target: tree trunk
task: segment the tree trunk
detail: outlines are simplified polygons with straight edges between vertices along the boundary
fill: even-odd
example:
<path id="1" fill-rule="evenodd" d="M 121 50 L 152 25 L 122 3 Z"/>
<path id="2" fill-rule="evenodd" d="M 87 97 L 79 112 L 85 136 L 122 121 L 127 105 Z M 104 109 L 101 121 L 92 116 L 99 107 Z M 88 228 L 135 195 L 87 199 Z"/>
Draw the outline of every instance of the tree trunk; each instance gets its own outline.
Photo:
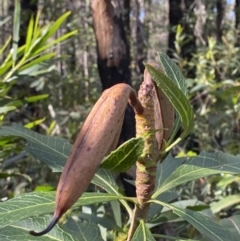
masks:
<path id="1" fill-rule="evenodd" d="M 174 30 L 173 32 L 173 27 L 179 25 L 177 24 L 181 24 L 183 28 L 183 34 L 187 35 L 188 40 L 182 46 L 181 53 L 181 57 L 187 61 L 188 63 L 192 57 L 192 56 L 196 51 L 196 38 L 194 34 L 194 26 L 191 26 L 187 19 L 188 19 L 187 16 L 191 14 L 193 10 L 193 5 L 192 7 L 193 1 L 191 0 L 181 0 L 181 2 L 178 0 L 169 0 L 169 24 L 170 26 L 168 44 L 168 52 L 167 52 L 170 57 L 173 57 L 175 50 L 175 44 L 176 34 Z M 189 69 L 188 72 L 188 77 L 193 78 L 195 77 L 195 69 Z"/>
<path id="2" fill-rule="evenodd" d="M 38 0 L 22 0 L 20 1 L 21 7 L 21 22 L 20 29 L 21 29 L 20 33 L 19 46 L 21 46 L 25 44 L 26 39 L 26 35 L 28 27 L 29 21 L 32 15 L 33 15 L 34 19 L 36 15 L 38 10 Z"/>
<path id="3" fill-rule="evenodd" d="M 104 90 L 118 83 L 125 83 L 131 85 L 130 60 L 130 52 L 129 45 L 127 41 L 126 35 L 123 22 L 126 23 L 129 23 L 129 19 L 124 15 L 121 14 L 120 7 L 117 1 L 105 0 L 92 0 L 91 4 L 93 20 L 94 24 L 94 30 L 97 44 L 98 62 L 97 60 L 99 73 L 103 89 Z M 135 135 L 135 124 L 134 113 L 131 107 L 128 106 L 125 113 L 125 117 L 119 143 L 120 144 L 124 142 Z M 125 0 L 124 6 L 130 6 L 129 1 Z M 126 30 L 128 30 L 130 26 L 126 26 Z M 129 8 L 125 10 L 129 12 Z M 123 21 L 123 15 L 125 20 Z"/>
<path id="4" fill-rule="evenodd" d="M 236 46 L 240 46 L 240 0 L 235 0 L 235 11 L 234 9 L 235 13 L 235 27 L 237 31 Z"/>
<path id="5" fill-rule="evenodd" d="M 171 29 L 181 23 L 183 16 L 182 4 L 179 4 L 179 0 L 169 0 L 169 28 L 170 26 L 168 41 L 168 50 L 167 54 L 172 58 L 175 51 L 175 43 L 176 33 Z"/>
<path id="6" fill-rule="evenodd" d="M 222 33 L 223 35 L 222 28 L 222 23 L 224 16 L 225 2 L 226 4 L 225 0 L 217 0 L 216 5 L 217 14 L 216 19 L 216 34 L 217 40 L 218 42 L 222 42 Z"/>

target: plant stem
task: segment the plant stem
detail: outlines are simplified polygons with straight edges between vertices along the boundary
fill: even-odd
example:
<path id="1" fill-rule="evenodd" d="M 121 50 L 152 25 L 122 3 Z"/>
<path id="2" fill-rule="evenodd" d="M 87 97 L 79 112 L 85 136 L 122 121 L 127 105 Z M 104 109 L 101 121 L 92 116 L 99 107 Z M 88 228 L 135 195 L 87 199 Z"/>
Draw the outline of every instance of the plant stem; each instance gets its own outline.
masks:
<path id="1" fill-rule="evenodd" d="M 146 203 L 142 206 L 141 206 L 137 204 L 135 206 L 133 213 L 132 221 L 130 227 L 128 234 L 128 238 L 127 241 L 131 241 L 132 238 L 139 224 L 139 222 L 141 219 L 144 220 L 146 219 L 147 215 L 150 205 L 150 203 Z"/>

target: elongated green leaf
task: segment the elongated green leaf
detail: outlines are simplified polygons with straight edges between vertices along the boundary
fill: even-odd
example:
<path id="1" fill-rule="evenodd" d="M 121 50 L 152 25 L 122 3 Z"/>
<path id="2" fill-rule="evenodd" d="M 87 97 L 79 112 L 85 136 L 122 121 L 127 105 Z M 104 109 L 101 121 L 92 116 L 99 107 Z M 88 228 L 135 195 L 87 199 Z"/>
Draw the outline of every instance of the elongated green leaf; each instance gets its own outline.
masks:
<path id="1" fill-rule="evenodd" d="M 27 68 L 23 70 L 18 72 L 18 75 L 22 75 L 37 76 L 50 71 L 53 70 L 54 67 L 52 66 L 49 67 L 49 63 L 43 62 L 41 64 L 37 64 Z"/>
<path id="2" fill-rule="evenodd" d="M 35 50 L 33 50 L 34 54 L 36 51 L 39 51 L 39 47 L 41 47 L 45 45 L 47 40 L 57 31 L 62 24 L 67 18 L 71 13 L 72 12 L 66 12 L 66 13 L 60 16 L 54 23 L 50 25 L 48 29 L 47 27 L 47 31 L 42 31 L 42 36 L 41 40 L 38 45 L 35 46 Z"/>
<path id="3" fill-rule="evenodd" d="M 156 217 L 160 216 L 162 214 L 161 211 L 163 208 L 163 206 L 153 203 L 152 203 L 148 212 L 147 221 L 153 223 L 151 222 L 156 222 Z M 160 194 L 156 199 L 160 201 L 168 203 L 179 197 L 179 196 L 176 191 L 167 191 L 165 192 Z"/>
<path id="4" fill-rule="evenodd" d="M 208 216 L 203 215 L 200 213 L 187 209 L 184 210 L 179 208 L 175 208 L 174 207 L 173 212 L 187 221 L 192 225 L 200 232 L 205 236 L 209 238 L 214 241 L 227 241 L 225 240 L 232 241 L 237 241 L 236 237 L 225 228 L 207 217 Z"/>
<path id="5" fill-rule="evenodd" d="M 155 241 L 154 237 L 153 237 L 151 232 L 146 225 L 143 220 L 141 220 L 139 225 L 134 234 L 133 239 L 132 237 L 131 241 Z"/>
<path id="6" fill-rule="evenodd" d="M 33 34 L 34 21 L 33 16 L 31 16 L 28 27 L 26 39 L 25 49 L 25 53 L 26 55 L 29 49 L 30 49 L 31 43 L 32 38 Z"/>
<path id="7" fill-rule="evenodd" d="M 39 125 L 40 124 L 44 121 L 45 121 L 45 118 L 43 118 L 38 120 L 37 120 L 29 123 L 25 125 L 25 127 L 30 129 L 34 127 L 35 126 Z"/>
<path id="8" fill-rule="evenodd" d="M 2 55 L 2 54 L 5 50 L 11 41 L 12 37 L 10 36 L 7 40 L 3 46 L 3 47 L 0 48 L 0 55 Z"/>
<path id="9" fill-rule="evenodd" d="M 121 210 L 120 203 L 117 201 L 112 201 L 110 202 L 112 210 L 116 225 L 119 225 L 117 226 L 122 227 L 122 219 Z"/>
<path id="10" fill-rule="evenodd" d="M 187 96 L 188 91 L 186 81 L 180 70 L 173 60 L 168 57 L 165 53 L 158 53 L 161 65 L 163 67 L 164 71 L 169 78 L 177 85 L 179 89 L 181 89 L 184 95 Z"/>
<path id="11" fill-rule="evenodd" d="M 55 205 L 55 192 L 33 192 L 9 200 L 5 202 L 0 203 L 0 227 L 4 227 L 24 219 L 31 217 L 35 215 L 41 215 L 55 212 L 54 211 Z M 125 197 L 112 194 L 102 193 L 83 193 L 80 199 L 75 203 L 73 207 L 75 207 L 92 204 L 106 202 L 114 200 L 118 200 Z"/>
<path id="12" fill-rule="evenodd" d="M 43 95 L 39 95 L 28 97 L 26 97 L 25 99 L 28 103 L 35 102 L 46 98 L 50 95 L 47 94 L 41 94 Z"/>
<path id="13" fill-rule="evenodd" d="M 119 172 L 123 172 L 127 170 L 136 163 L 142 153 L 144 146 L 144 142 L 143 138 L 133 138 L 124 143 L 114 151 L 110 153 L 107 157 L 104 158 L 100 166 L 102 168 L 104 168 L 110 170 Z"/>
<path id="14" fill-rule="evenodd" d="M 34 23 L 33 38 L 31 39 L 35 40 L 39 37 L 40 31 L 39 25 L 39 21 L 41 13 L 41 11 L 38 11 L 34 22 Z"/>
<path id="15" fill-rule="evenodd" d="M 47 224 L 51 221 L 51 215 L 47 215 L 43 217 L 36 217 L 28 218 L 28 219 L 17 222 L 7 227 L 0 229 L 0 240 L 5 240 L 18 241 L 22 240 L 35 241 L 39 240 L 42 241 L 51 241 L 55 240 L 62 241 L 68 240 L 66 241 L 78 241 L 77 237 L 72 236 L 61 228 L 60 228 L 58 224 L 54 227 L 54 230 L 52 230 L 48 233 L 45 235 L 41 237 L 35 237 L 29 234 L 28 230 L 39 230 L 39 231 L 45 228 Z"/>
<path id="16" fill-rule="evenodd" d="M 10 61 L 8 62 L 7 62 L 0 67 L 0 76 L 1 76 L 7 72 L 8 70 L 9 69 L 10 69 L 13 63 L 14 62 Z"/>
<path id="17" fill-rule="evenodd" d="M 46 61 L 47 60 L 49 60 L 55 56 L 55 53 L 50 53 L 43 55 L 37 58 L 36 58 L 27 64 L 24 64 L 19 70 L 20 72 L 36 65 L 37 65 L 41 66 L 38 64 L 40 64 Z"/>
<path id="18" fill-rule="evenodd" d="M 167 145 L 168 147 L 170 143 L 171 144 L 178 131 L 181 126 L 181 121 L 178 113 L 176 113 L 177 116 L 175 122 L 174 121 L 174 126 L 173 126 L 171 134 L 169 140 L 167 141 Z"/>
<path id="19" fill-rule="evenodd" d="M 217 213 L 226 208 L 230 208 L 233 205 L 239 204 L 240 202 L 240 194 L 237 194 L 233 195 L 229 195 L 231 196 L 224 197 L 219 201 L 215 203 L 211 206 L 211 209 L 213 213 Z"/>
<path id="20" fill-rule="evenodd" d="M 228 218 L 222 219 L 220 220 L 220 224 L 226 228 L 234 235 L 235 235 L 238 240 L 240 240 L 240 229 L 239 231 L 240 223 L 240 215 L 235 215 L 233 216 L 232 216 Z"/>
<path id="21" fill-rule="evenodd" d="M 45 45 L 44 45 L 36 50 L 34 54 L 38 54 L 48 49 L 54 45 L 56 45 L 58 43 L 62 42 L 67 39 L 71 37 L 77 33 L 79 31 L 75 30 L 73 31 L 72 31 L 68 33 L 67 33 L 60 37 L 54 40 L 49 43 L 48 43 Z"/>
<path id="22" fill-rule="evenodd" d="M 180 222 L 184 220 L 177 215 L 171 211 L 170 210 L 166 211 L 164 211 L 157 213 L 158 210 L 156 210 L 155 216 L 148 220 L 147 221 L 150 225 L 150 227 L 153 227 L 159 225 L 163 223 L 169 222 L 173 223 L 174 222 Z M 153 204 L 161 207 L 163 207 L 162 206 L 155 203 Z"/>
<path id="23" fill-rule="evenodd" d="M 32 236 L 27 232 L 30 230 L 37 230 L 39 231 L 45 228 L 47 224 L 51 221 L 51 215 L 46 215 L 43 217 L 32 217 L 22 221 L 17 222 L 11 225 L 4 228 L 0 229 L 0 240 L 22 241 L 23 240 L 34 241 L 38 240 L 43 241 L 77 241 L 81 240 L 90 241 L 94 240 L 97 241 L 103 241 L 98 227 L 97 225 L 91 222 L 77 222 L 72 219 L 69 219 L 66 224 L 62 225 L 57 224 L 50 232 L 45 235 L 41 237 L 36 237 Z"/>
<path id="24" fill-rule="evenodd" d="M 159 88 L 162 90 L 172 104 L 179 115 L 183 126 L 185 130 L 184 131 L 184 135 L 180 137 L 182 138 L 186 137 L 191 130 L 192 130 L 193 124 L 193 111 L 191 106 L 187 99 L 183 93 L 173 81 L 164 74 L 157 69 L 150 65 L 146 64 L 146 67 L 149 72 Z"/>
<path id="25" fill-rule="evenodd" d="M 171 174 L 179 168 L 186 160 L 185 158 L 173 158 L 170 153 L 165 159 L 163 163 L 158 162 L 157 166 L 156 181 L 155 190 L 159 189 L 166 181 L 171 175 Z"/>
<path id="26" fill-rule="evenodd" d="M 15 63 L 17 55 L 18 44 L 19 38 L 20 21 L 20 10 L 21 12 L 20 0 L 15 0 L 14 18 L 13 31 L 13 47 L 12 45 L 13 53 L 13 62 Z"/>
<path id="27" fill-rule="evenodd" d="M 0 128 L 0 136 L 11 136 L 9 135 L 21 137 L 27 140 L 27 145 L 26 150 L 32 154 L 41 161 L 48 165 L 54 172 L 61 172 L 69 154 L 72 146 L 68 141 L 64 139 L 51 136 L 45 136 L 34 132 L 28 129 L 23 127 L 23 126 L 15 124 L 11 126 L 4 126 Z"/>
<path id="28" fill-rule="evenodd" d="M 34 241 L 40 240 L 38 241 L 64 241 L 62 240 L 71 241 L 77 241 L 79 240 L 75 237 L 74 237 L 65 231 L 57 224 L 54 228 L 54 230 L 52 230 L 47 234 L 41 237 L 35 237 L 30 235 L 28 231 L 33 229 L 34 230 L 41 230 L 45 228 L 47 224 L 51 221 L 51 215 L 47 215 L 43 217 L 35 217 L 29 218 L 25 220 L 19 221 L 6 227 L 0 229 L 0 240 L 9 241 L 19 241 L 23 240 Z"/>
<path id="29" fill-rule="evenodd" d="M 6 106 L 4 107 L 0 107 L 0 114 L 3 114 L 16 109 L 16 107 L 14 106 Z"/>
<path id="30" fill-rule="evenodd" d="M 192 157 L 187 160 L 186 158 L 177 158 L 181 162 L 186 161 L 173 172 L 162 182 L 158 184 L 157 189 L 151 198 L 155 198 L 161 193 L 171 189 L 179 185 L 189 181 L 195 180 L 199 178 L 214 174 L 223 173 L 239 174 L 240 170 L 240 155 L 235 156 L 228 154 L 223 153 L 219 151 L 214 153 L 210 153 L 203 151 L 200 155 L 196 157 Z M 168 162 L 175 162 L 172 158 L 172 160 L 169 159 Z"/>
<path id="31" fill-rule="evenodd" d="M 72 236 L 77 238 L 78 241 L 82 241 L 80 240 L 87 241 L 103 241 L 103 239 L 100 232 L 99 226 L 95 223 L 94 224 L 93 219 L 89 219 L 88 222 L 83 222 L 83 223 L 79 221 L 78 222 L 72 219 L 69 219 L 66 224 L 64 224 L 62 228 L 67 231 L 67 233 L 72 235 Z"/>
<path id="32" fill-rule="evenodd" d="M 111 172 L 104 169 L 99 169 L 95 175 L 92 181 L 92 183 L 102 188 L 109 193 L 119 195 L 121 195 L 120 191 L 119 193 L 119 188 L 115 181 L 115 180 Z"/>
<path id="33" fill-rule="evenodd" d="M 115 194 L 116 195 L 121 196 L 121 193 L 118 186 L 117 185 L 111 172 L 104 169 L 99 169 L 95 175 L 92 181 L 92 183 L 102 188 L 107 192 L 111 194 Z M 129 214 L 133 212 L 132 211 L 130 207 L 126 201 L 122 199 L 120 201 L 124 207 L 125 207 Z M 129 199 L 131 199 L 130 197 Z"/>
<path id="34" fill-rule="evenodd" d="M 92 221 L 90 222 L 95 223 L 102 226 L 103 227 L 108 229 L 109 230 L 115 230 L 122 231 L 122 229 L 118 226 L 116 224 L 112 219 L 113 218 L 104 216 L 103 217 L 91 214 L 81 212 L 81 213 L 78 214 L 78 217 L 87 221 Z M 117 202 L 118 204 L 120 203 L 118 202 Z"/>
<path id="35" fill-rule="evenodd" d="M 211 240 L 214 241 L 227 241 L 225 240 L 232 241 L 237 241 L 236 237 L 230 232 L 225 228 L 208 217 L 198 212 L 195 212 L 191 210 L 178 208 L 172 205 L 161 202 L 156 200 L 152 200 L 152 202 L 158 203 L 165 206 L 170 208 L 176 214 L 183 219 L 187 221 L 193 226 L 203 235 L 207 237 L 208 237 L 209 241 Z"/>

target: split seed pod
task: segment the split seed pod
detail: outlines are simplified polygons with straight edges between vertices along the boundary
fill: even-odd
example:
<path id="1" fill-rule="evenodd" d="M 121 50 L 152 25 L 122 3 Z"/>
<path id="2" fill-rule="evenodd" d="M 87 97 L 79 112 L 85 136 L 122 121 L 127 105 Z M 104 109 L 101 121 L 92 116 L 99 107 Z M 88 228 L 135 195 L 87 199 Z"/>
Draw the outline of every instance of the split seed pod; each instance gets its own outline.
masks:
<path id="1" fill-rule="evenodd" d="M 125 111 L 128 101 L 135 108 L 135 112 L 139 113 L 143 112 L 143 108 L 138 100 L 134 91 L 128 84 L 118 84 L 104 91 L 102 95 L 94 106 L 87 118 L 73 146 L 72 150 L 64 168 L 57 188 L 55 211 L 52 221 L 46 229 L 41 232 L 30 231 L 30 234 L 36 236 L 40 236 L 45 234 L 53 228 L 60 218 L 77 200 L 87 188 L 98 168 L 103 158 L 116 148 L 122 125 Z"/>
<path id="2" fill-rule="evenodd" d="M 152 79 L 150 74 L 147 69 L 145 69 L 144 74 L 144 79 L 145 81 L 154 83 L 155 88 L 154 89 L 156 94 L 154 95 L 157 97 L 154 101 L 154 109 L 155 129 L 157 130 L 162 128 L 165 130 L 156 132 L 156 138 L 158 142 L 158 150 L 161 150 L 163 144 L 163 140 L 167 141 L 169 139 L 174 124 L 175 116 L 175 112 L 174 108 L 172 104 L 164 93 L 156 84 Z M 156 68 L 160 71 L 163 72 L 163 71 L 160 66 L 155 63 L 152 62 L 149 64 Z"/>
<path id="3" fill-rule="evenodd" d="M 136 173 L 136 190 L 137 198 L 139 203 L 142 208 L 151 197 L 155 186 L 155 179 L 156 175 L 157 163 L 161 157 L 161 149 L 163 148 L 164 140 L 167 141 L 171 133 L 174 122 L 174 109 L 171 103 L 161 89 L 156 85 L 147 69 L 145 69 L 144 74 L 144 80 L 141 85 L 138 94 L 139 99 L 142 104 L 144 108 L 144 113 L 135 115 L 136 121 L 136 133 L 138 137 L 142 136 L 148 132 L 151 133 L 151 132 L 156 134 L 149 135 L 145 138 L 145 142 L 144 149 L 142 155 L 136 164 L 137 168 Z M 154 63 L 149 63 L 154 67 L 162 71 L 160 67 Z"/>

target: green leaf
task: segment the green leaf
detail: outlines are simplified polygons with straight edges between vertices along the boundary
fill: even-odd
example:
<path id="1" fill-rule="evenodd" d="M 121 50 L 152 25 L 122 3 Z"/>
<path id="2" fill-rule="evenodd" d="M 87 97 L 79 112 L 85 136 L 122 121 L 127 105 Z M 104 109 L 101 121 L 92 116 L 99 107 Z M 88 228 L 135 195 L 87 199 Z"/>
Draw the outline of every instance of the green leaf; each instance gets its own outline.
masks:
<path id="1" fill-rule="evenodd" d="M 239 174 L 240 170 L 240 155 L 235 156 L 228 154 L 223 153 L 219 151 L 214 153 L 210 153 L 202 151 L 199 156 L 188 158 L 190 159 L 182 158 L 177 158 L 175 161 L 173 157 L 166 162 L 174 163 L 178 160 L 181 162 L 186 161 L 180 166 L 172 172 L 168 177 L 163 180 L 163 182 L 157 184 L 157 189 L 151 198 L 156 198 L 159 194 L 171 189 L 181 184 L 204 177 L 214 174 L 224 173 Z M 161 170 L 157 172 L 161 172 Z"/>
<path id="2" fill-rule="evenodd" d="M 171 211 L 170 210 L 166 211 L 165 210 L 163 211 L 158 212 L 158 209 L 156 209 L 156 211 L 155 216 L 152 216 L 152 218 L 146 221 L 150 224 L 150 228 L 151 227 L 157 226 L 163 223 L 172 222 L 170 223 L 183 221 L 182 218 L 181 218 Z M 162 207 L 162 206 L 155 203 L 151 204 L 154 205 L 156 205 L 160 207 Z"/>
<path id="3" fill-rule="evenodd" d="M 180 217 L 187 221 L 193 226 L 201 233 L 209 238 L 214 241 L 227 241 L 225 240 L 232 241 L 237 241 L 236 237 L 226 229 L 222 226 L 218 224 L 206 216 L 198 212 L 194 212 L 194 211 L 188 209 L 184 210 L 179 208 L 174 208 L 173 211 L 176 214 Z"/>
<path id="4" fill-rule="evenodd" d="M 7 40 L 3 46 L 4 47 L 1 47 L 0 51 L 0 55 L 2 55 L 2 54 L 5 50 L 11 41 L 12 37 L 10 36 Z"/>
<path id="5" fill-rule="evenodd" d="M 163 66 L 164 71 L 169 78 L 177 85 L 179 89 L 181 89 L 184 95 L 187 96 L 188 91 L 186 81 L 179 68 L 173 60 L 168 57 L 165 53 L 158 53 L 161 64 L 162 68 Z"/>
<path id="6" fill-rule="evenodd" d="M 136 163 L 142 153 L 144 146 L 144 142 L 143 138 L 132 138 L 124 143 L 114 151 L 111 152 L 108 156 L 104 158 L 100 166 L 102 168 L 118 172 L 123 172 L 127 170 Z"/>
<path id="7" fill-rule="evenodd" d="M 42 123 L 44 120 L 45 122 L 45 118 L 43 118 L 38 120 L 37 120 L 29 123 L 24 126 L 25 127 L 29 129 L 33 128 L 33 127 L 38 125 Z"/>
<path id="8" fill-rule="evenodd" d="M 47 94 L 41 94 L 43 95 L 39 95 L 28 97 L 26 97 L 25 99 L 28 103 L 35 102 L 46 98 L 50 95 Z"/>
<path id="9" fill-rule="evenodd" d="M 219 201 L 215 203 L 212 206 L 211 204 L 211 209 L 213 213 L 217 213 L 226 208 L 230 208 L 232 206 L 240 203 L 240 194 L 234 194 L 236 195 L 232 195 L 225 197 L 224 197 Z"/>
<path id="10" fill-rule="evenodd" d="M 110 218 L 112 217 L 103 216 L 103 217 L 91 214 L 80 212 L 77 217 L 83 219 L 87 221 L 92 221 L 90 222 L 95 223 L 102 226 L 103 227 L 108 229 L 109 230 L 117 230 L 122 231 L 122 229 L 116 225 L 114 221 Z"/>
<path id="11" fill-rule="evenodd" d="M 135 232 L 133 237 L 132 237 L 131 241 L 155 241 L 154 237 L 153 237 L 151 232 L 146 225 L 143 220 L 141 220 L 139 225 Z"/>
<path id="12" fill-rule="evenodd" d="M 3 114 L 16 109 L 16 107 L 14 106 L 6 106 L 4 107 L 0 107 L 0 114 Z"/>
<path id="13" fill-rule="evenodd" d="M 0 68 L 0 76 L 1 76 L 6 73 L 8 69 L 12 66 L 13 62 L 11 61 L 4 63 Z M 7 79 L 6 81 L 8 82 Z"/>
<path id="14" fill-rule="evenodd" d="M 33 16 L 31 16 L 28 27 L 26 39 L 25 48 L 25 53 L 26 55 L 31 46 L 31 43 L 33 34 L 34 22 Z"/>
<path id="15" fill-rule="evenodd" d="M 173 213 L 177 214 L 180 217 L 188 222 L 199 231 L 202 235 L 207 236 L 210 240 L 215 241 L 227 241 L 225 240 L 232 241 L 237 241 L 236 237 L 230 232 L 225 228 L 214 221 L 208 217 L 198 212 L 193 211 L 188 209 L 184 209 L 178 208 L 172 205 L 168 204 L 155 200 L 151 200 L 151 201 L 172 209 Z"/>
<path id="16" fill-rule="evenodd" d="M 41 13 L 41 11 L 38 11 L 34 22 L 33 38 L 35 41 L 37 39 L 40 33 L 39 25 L 39 21 Z"/>
<path id="17" fill-rule="evenodd" d="M 27 140 L 26 150 L 32 154 L 41 161 L 48 165 L 54 172 L 61 172 L 70 152 L 72 145 L 66 140 L 62 138 L 50 136 L 45 136 L 34 132 L 20 125 L 15 124 L 11 126 L 4 126 L 0 127 L 0 136 L 11 136 L 9 135 L 21 137 Z"/>
<path id="18" fill-rule="evenodd" d="M 121 194 L 118 189 L 119 189 L 118 185 L 117 185 L 113 176 L 111 172 L 104 169 L 99 169 L 95 175 L 92 181 L 92 183 L 102 188 L 109 193 L 118 195 L 122 195 Z"/>
<path id="19" fill-rule="evenodd" d="M 21 12 L 20 0 L 15 0 L 14 16 L 13 31 L 13 47 L 12 45 L 13 53 L 13 58 L 12 58 L 14 63 L 15 63 L 17 56 L 18 45 L 19 37 L 20 21 L 20 10 Z"/>
<path id="20" fill-rule="evenodd" d="M 117 226 L 122 227 L 122 221 L 121 210 L 120 203 L 117 201 L 112 201 L 110 202 L 113 213 L 113 214 L 115 221 L 116 225 L 119 225 Z"/>
<path id="21" fill-rule="evenodd" d="M 67 39 L 71 37 L 77 33 L 79 31 L 75 30 L 73 31 L 72 31 L 68 33 L 67 33 L 45 45 L 44 45 L 38 49 L 36 50 L 35 54 L 38 54 L 48 49 L 54 45 L 58 44 L 58 43 L 62 42 Z"/>
<path id="22" fill-rule="evenodd" d="M 157 165 L 156 181 L 155 190 L 159 189 L 166 181 L 171 175 L 171 174 L 179 168 L 186 160 L 185 158 L 173 158 L 171 154 L 170 154 L 164 159 L 164 162 L 160 163 L 159 161 Z"/>
<path id="23" fill-rule="evenodd" d="M 76 237 L 78 241 L 82 240 L 87 241 L 103 241 L 103 239 L 101 236 L 100 230 L 98 225 L 93 222 L 92 219 L 89 219 L 88 222 L 78 222 L 72 219 L 69 219 L 65 225 L 64 223 L 63 229 L 67 231 L 67 233 L 72 235 L 72 236 Z"/>
<path id="24" fill-rule="evenodd" d="M 34 190 L 34 192 L 46 192 L 53 191 L 56 189 L 52 186 L 37 186 Z"/>
<path id="25" fill-rule="evenodd" d="M 153 223 L 151 222 L 156 222 L 156 217 L 163 214 L 161 212 L 163 208 L 164 207 L 154 203 L 152 203 L 148 212 L 147 221 Z M 173 200 L 178 198 L 179 196 L 176 191 L 167 191 L 165 192 L 160 194 L 156 199 L 160 201 L 168 203 L 173 201 Z"/>
<path id="26" fill-rule="evenodd" d="M 240 240 L 240 233 L 239 229 L 240 225 L 240 215 L 235 215 L 233 216 L 232 216 L 228 218 L 222 219 L 220 220 L 220 224 L 229 230 L 232 234 L 236 236 L 237 240 Z"/>
<path id="27" fill-rule="evenodd" d="M 167 146 L 169 146 L 172 142 L 178 131 L 181 126 L 181 121 L 178 113 L 176 113 L 176 119 L 174 123 L 174 125 L 172 129 L 172 131 L 170 137 L 167 142 Z"/>
<path id="28" fill-rule="evenodd" d="M 0 227 L 4 227 L 12 224 L 21 220 L 31 217 L 35 215 L 41 215 L 51 213 L 53 213 L 55 208 L 55 198 L 56 192 L 33 192 L 9 200 L 4 202 L 0 203 Z M 90 204 L 106 202 L 114 200 L 118 200 L 125 197 L 112 194 L 102 193 L 84 193 L 79 200 L 75 203 L 73 207 L 77 207 L 85 205 L 90 205 Z"/>
<path id="29" fill-rule="evenodd" d="M 119 187 L 118 187 L 112 174 L 108 171 L 104 169 L 99 169 L 95 175 L 92 181 L 92 183 L 102 188 L 107 192 L 111 194 L 114 194 L 120 196 L 122 195 L 119 190 Z M 125 200 L 121 199 L 120 200 L 120 201 L 124 207 L 125 207 L 129 214 L 133 213 L 129 205 Z M 129 200 L 133 201 L 132 198 L 129 198 Z"/>
<path id="30" fill-rule="evenodd" d="M 41 64 L 47 60 L 48 60 L 54 57 L 56 53 L 48 53 L 32 60 L 28 63 L 23 65 L 19 70 L 20 74 L 21 74 L 25 73 L 26 75 L 26 70 L 24 73 L 23 71 L 32 67 L 38 65 L 38 69 L 42 66 L 39 64 Z M 43 64 L 42 67 L 44 67 Z"/>
<path id="31" fill-rule="evenodd" d="M 28 231 L 31 230 L 41 230 L 45 228 L 47 224 L 51 221 L 51 215 L 47 215 L 43 217 L 35 217 L 29 218 L 25 220 L 19 221 L 9 226 L 0 229 L 0 240 L 23 241 L 21 240 L 35 241 L 39 240 L 40 241 L 66 241 L 78 241 L 77 237 L 72 237 L 69 233 L 65 231 L 57 224 L 54 228 L 54 230 L 52 230 L 48 233 L 45 235 L 41 237 L 35 237 L 30 235 Z"/>
<path id="32" fill-rule="evenodd" d="M 146 64 L 145 66 L 151 75 L 153 79 L 156 83 L 158 87 L 162 90 L 172 104 L 179 115 L 181 120 L 184 131 L 180 138 L 182 139 L 186 137 L 192 129 L 193 125 L 193 111 L 191 106 L 184 94 L 172 80 L 167 76 L 157 69 L 150 65 Z"/>
<path id="33" fill-rule="evenodd" d="M 47 28 L 45 29 L 48 31 L 42 31 L 42 37 L 40 42 L 35 46 L 35 50 L 32 51 L 35 53 L 39 53 L 39 51 L 40 47 L 44 46 L 47 40 L 59 29 L 62 24 L 71 13 L 72 12 L 66 12 L 66 13 L 62 15 L 52 24 Z"/>

